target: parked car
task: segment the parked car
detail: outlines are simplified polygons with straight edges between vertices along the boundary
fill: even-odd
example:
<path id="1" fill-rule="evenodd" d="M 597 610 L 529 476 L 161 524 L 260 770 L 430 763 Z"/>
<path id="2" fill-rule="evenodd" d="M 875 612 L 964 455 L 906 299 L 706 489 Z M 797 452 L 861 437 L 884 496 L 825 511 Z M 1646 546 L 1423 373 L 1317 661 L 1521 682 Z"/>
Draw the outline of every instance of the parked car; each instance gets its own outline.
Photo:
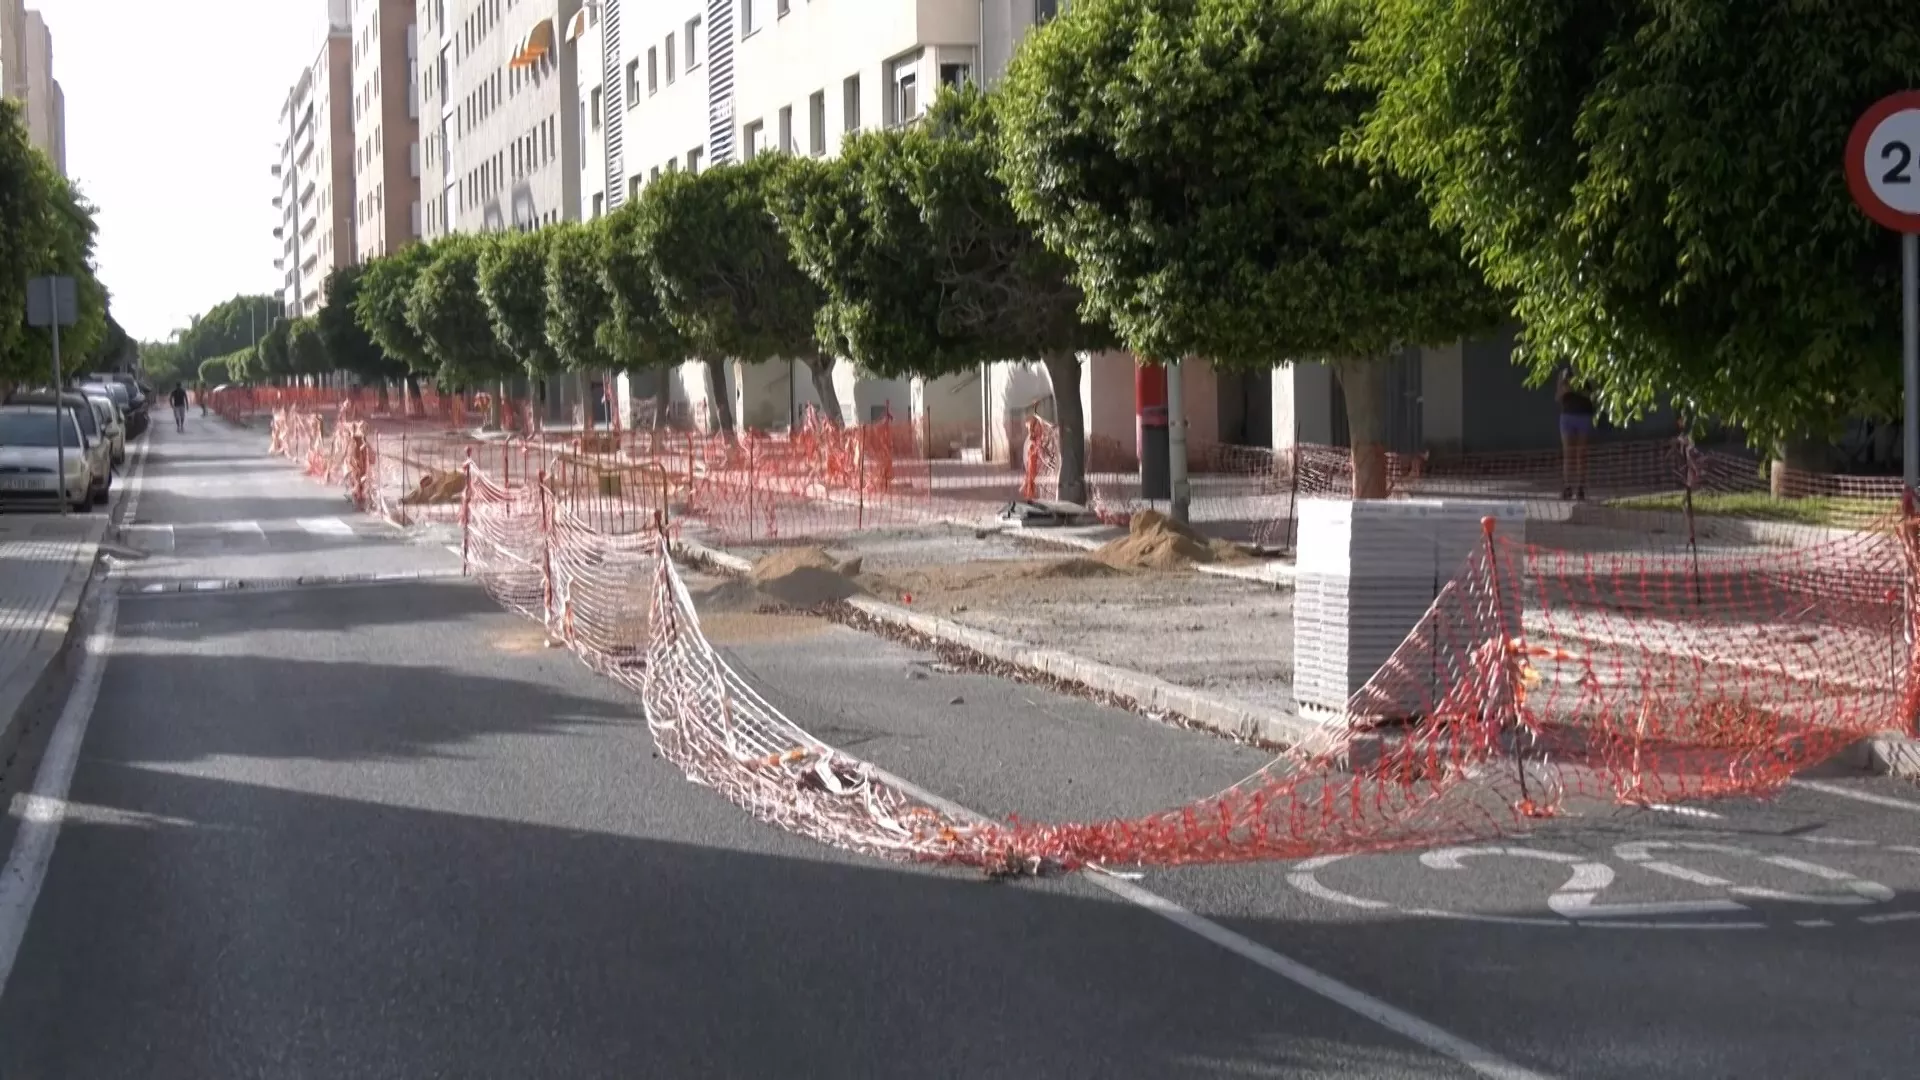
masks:
<path id="1" fill-rule="evenodd" d="M 108 381 L 86 380 L 77 384 L 76 389 L 88 393 L 99 392 L 109 394 L 129 428 L 129 438 L 138 433 L 131 430 L 132 419 L 131 412 L 132 397 L 130 392 L 123 384 Z"/>
<path id="2" fill-rule="evenodd" d="M 124 464 L 126 453 L 126 426 L 124 417 L 112 397 L 104 390 L 81 390 L 83 394 L 94 407 L 109 446 L 111 463 L 116 467 Z"/>
<path id="3" fill-rule="evenodd" d="M 90 382 L 110 383 L 124 387 L 129 395 L 129 402 L 122 408 L 128 417 L 130 437 L 137 437 L 147 429 L 150 396 L 134 376 L 122 373 L 97 372 L 88 377 Z"/>
<path id="4" fill-rule="evenodd" d="M 105 432 L 91 401 L 83 394 L 71 390 L 59 393 L 59 401 L 74 417 L 85 440 L 84 450 L 91 472 L 90 493 L 93 503 L 104 504 L 109 500 L 113 474 L 110 445 Z M 14 392 L 6 398 L 7 404 L 40 405 L 54 405 L 56 396 L 49 390 L 38 389 Z"/>
<path id="5" fill-rule="evenodd" d="M 71 409 L 57 409 L 50 405 L 0 405 L 0 503 L 22 505 L 59 505 L 62 500 L 75 511 L 85 513 L 92 505 L 93 476 L 84 437 Z M 60 475 L 61 444 L 65 443 L 65 475 Z"/>

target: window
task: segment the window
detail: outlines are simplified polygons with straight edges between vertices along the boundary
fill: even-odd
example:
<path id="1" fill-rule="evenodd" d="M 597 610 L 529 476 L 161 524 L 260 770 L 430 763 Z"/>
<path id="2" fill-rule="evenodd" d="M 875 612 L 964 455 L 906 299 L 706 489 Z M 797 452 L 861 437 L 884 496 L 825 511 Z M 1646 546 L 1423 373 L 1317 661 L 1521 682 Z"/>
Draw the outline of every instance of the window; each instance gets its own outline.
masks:
<path id="1" fill-rule="evenodd" d="M 777 16 L 782 18 L 786 16 L 790 13 L 790 0 L 777 0 Z"/>
<path id="2" fill-rule="evenodd" d="M 636 175 L 628 179 L 629 199 L 637 199 L 642 189 L 643 183 L 642 177 Z M 658 169 L 654 169 L 654 178 L 658 179 Z"/>
<path id="3" fill-rule="evenodd" d="M 760 0 L 740 0 L 741 26 L 741 36 L 744 38 L 756 32 L 758 28 L 756 17 Z"/>
<path id="4" fill-rule="evenodd" d="M 659 64 L 657 48 L 649 47 L 647 55 L 647 68 L 648 90 L 649 94 L 657 93 L 659 84 Z"/>
<path id="5" fill-rule="evenodd" d="M 690 71 L 698 67 L 701 61 L 698 39 L 703 20 L 697 15 L 687 21 L 684 28 L 685 69 Z"/>
<path id="6" fill-rule="evenodd" d="M 1058 0 L 1034 0 L 1034 16 L 1033 21 L 1036 26 L 1057 18 L 1059 6 Z"/>
<path id="7" fill-rule="evenodd" d="M 778 114 L 778 151 L 790 155 L 796 153 L 793 129 L 793 110 L 791 106 L 782 106 Z"/>
<path id="8" fill-rule="evenodd" d="M 631 108 L 637 103 L 639 96 L 639 86 L 638 79 L 639 59 L 628 61 L 624 82 L 627 106 Z"/>
<path id="9" fill-rule="evenodd" d="M 590 112 L 590 121 L 592 130 L 598 133 L 602 125 L 603 95 L 602 88 L 595 86 L 590 93 L 590 104 L 588 108 Z"/>
<path id="10" fill-rule="evenodd" d="M 604 215 L 605 197 L 604 193 L 594 193 L 592 203 L 592 219 L 596 220 Z"/>
<path id="11" fill-rule="evenodd" d="M 860 76 L 856 74 L 846 78 L 843 83 L 843 115 L 844 119 L 843 130 L 847 132 L 855 132 L 861 128 L 860 103 Z"/>
<path id="12" fill-rule="evenodd" d="M 971 65 L 963 62 L 949 62 L 940 64 L 940 80 L 943 87 L 956 88 L 971 79 Z"/>
<path id="13" fill-rule="evenodd" d="M 752 161 L 760 150 L 764 127 L 763 121 L 756 120 L 745 125 L 742 130 L 742 138 L 741 142 L 743 161 Z"/>
<path id="14" fill-rule="evenodd" d="M 826 116 L 824 90 L 814 92 L 809 98 L 809 153 L 815 156 L 825 155 L 826 147 Z"/>
<path id="15" fill-rule="evenodd" d="M 689 150 L 686 156 L 687 164 L 686 168 L 688 173 L 695 174 L 699 172 L 703 157 L 703 150 L 700 146 Z"/>
<path id="16" fill-rule="evenodd" d="M 893 123 L 900 124 L 908 122 L 917 115 L 916 75 L 910 71 L 897 75 L 894 81 L 893 94 Z"/>

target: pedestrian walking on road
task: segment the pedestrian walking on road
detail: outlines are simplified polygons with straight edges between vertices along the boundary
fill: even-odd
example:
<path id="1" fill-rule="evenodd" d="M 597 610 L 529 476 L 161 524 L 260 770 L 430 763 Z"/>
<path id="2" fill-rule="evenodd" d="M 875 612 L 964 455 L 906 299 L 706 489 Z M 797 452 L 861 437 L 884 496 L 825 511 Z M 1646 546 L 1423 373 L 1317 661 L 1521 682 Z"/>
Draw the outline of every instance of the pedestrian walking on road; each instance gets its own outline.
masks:
<path id="1" fill-rule="evenodd" d="M 1592 393 L 1575 380 L 1571 371 L 1564 368 L 1559 377 L 1556 395 L 1560 411 L 1559 426 L 1563 450 L 1563 500 L 1586 500 L 1586 490 L 1588 445 L 1593 432 L 1596 406 Z"/>
<path id="2" fill-rule="evenodd" d="M 170 399 L 176 424 L 176 430 L 183 433 L 187 414 L 188 396 L 183 383 L 177 382 L 170 394 Z"/>

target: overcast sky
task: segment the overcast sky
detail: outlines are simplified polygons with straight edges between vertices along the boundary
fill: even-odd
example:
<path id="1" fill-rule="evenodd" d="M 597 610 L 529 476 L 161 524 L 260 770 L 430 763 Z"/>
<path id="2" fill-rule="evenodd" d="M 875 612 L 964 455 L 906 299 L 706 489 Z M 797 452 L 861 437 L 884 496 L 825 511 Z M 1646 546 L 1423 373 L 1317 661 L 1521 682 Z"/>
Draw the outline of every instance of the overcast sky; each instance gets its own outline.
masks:
<path id="1" fill-rule="evenodd" d="M 28 0 L 27 6 L 42 11 L 54 39 L 54 73 L 65 93 L 69 173 L 99 210 L 98 264 L 117 320 L 137 339 L 162 339 L 198 313 L 239 292 L 274 292 L 281 278 L 271 265 L 279 246 L 271 235 L 279 214 L 271 205 L 277 186 L 269 171 L 277 159 L 279 109 L 303 66 L 315 60 L 325 35 L 326 0 Z"/>

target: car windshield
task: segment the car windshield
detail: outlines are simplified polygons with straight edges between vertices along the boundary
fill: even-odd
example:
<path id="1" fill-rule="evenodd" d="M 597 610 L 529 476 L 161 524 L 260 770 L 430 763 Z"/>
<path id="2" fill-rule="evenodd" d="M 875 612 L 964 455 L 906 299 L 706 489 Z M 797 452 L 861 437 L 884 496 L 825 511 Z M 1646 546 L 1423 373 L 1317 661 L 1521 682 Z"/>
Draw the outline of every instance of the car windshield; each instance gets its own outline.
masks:
<path id="1" fill-rule="evenodd" d="M 33 412 L 0 410 L 0 447 L 24 447 L 51 448 L 55 446 L 55 416 L 52 412 L 39 411 Z M 67 422 L 60 425 L 65 445 L 70 448 L 80 448 L 81 443 L 78 432 L 73 423 Z"/>
<path id="2" fill-rule="evenodd" d="M 97 439 L 99 434 L 99 421 L 91 406 L 78 405 L 69 403 L 66 407 L 74 416 L 82 429 L 89 438 Z"/>

